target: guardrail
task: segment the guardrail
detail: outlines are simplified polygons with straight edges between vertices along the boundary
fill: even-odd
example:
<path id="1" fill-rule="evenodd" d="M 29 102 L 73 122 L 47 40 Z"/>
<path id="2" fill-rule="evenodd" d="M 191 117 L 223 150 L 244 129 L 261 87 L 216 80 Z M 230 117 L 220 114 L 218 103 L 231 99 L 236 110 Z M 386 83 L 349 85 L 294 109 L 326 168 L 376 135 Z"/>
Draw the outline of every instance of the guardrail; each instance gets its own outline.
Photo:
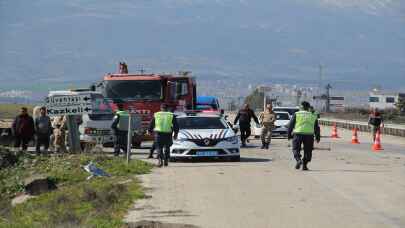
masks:
<path id="1" fill-rule="evenodd" d="M 370 132 L 370 128 L 366 122 L 352 121 L 348 120 L 334 119 L 326 119 L 322 118 L 318 120 L 318 121 L 320 125 L 331 126 L 332 126 L 335 122 L 337 127 L 352 130 L 350 129 L 356 128 L 360 131 L 366 132 Z M 382 129 L 382 133 L 390 135 L 397 136 L 405 137 L 405 126 L 403 125 L 392 125 L 386 124 Z"/>

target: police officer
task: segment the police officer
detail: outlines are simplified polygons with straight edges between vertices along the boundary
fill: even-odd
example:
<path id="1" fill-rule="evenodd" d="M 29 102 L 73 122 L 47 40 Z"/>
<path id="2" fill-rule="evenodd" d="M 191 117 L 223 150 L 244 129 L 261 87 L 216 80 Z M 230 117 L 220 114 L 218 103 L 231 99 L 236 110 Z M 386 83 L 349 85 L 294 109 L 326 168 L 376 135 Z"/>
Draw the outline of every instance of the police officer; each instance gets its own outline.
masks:
<path id="1" fill-rule="evenodd" d="M 308 102 L 305 101 L 301 103 L 301 110 L 295 113 L 292 118 L 289 125 L 288 134 L 288 140 L 293 139 L 293 146 L 292 148 L 294 156 L 296 160 L 296 164 L 295 168 L 299 170 L 302 164 L 303 166 L 302 170 L 308 170 L 307 164 L 311 161 L 312 157 L 312 153 L 314 142 L 314 135 L 318 144 L 320 140 L 320 129 L 318 123 L 317 116 L 309 111 L 310 105 Z M 302 160 L 300 152 L 302 143 L 304 146 L 304 156 Z"/>
<path id="2" fill-rule="evenodd" d="M 177 139 L 179 129 L 176 118 L 173 113 L 168 111 L 166 104 L 161 104 L 161 111 L 155 113 L 149 127 L 149 131 L 151 132 L 153 131 L 155 136 L 154 140 L 155 146 L 158 152 L 159 163 L 158 166 L 160 167 L 164 166 L 168 166 L 168 162 L 170 157 L 170 148 L 173 143 L 173 138 Z M 174 136 L 172 135 L 174 131 Z"/>
<path id="3" fill-rule="evenodd" d="M 128 111 L 125 111 L 124 108 L 123 104 L 120 103 L 116 106 L 118 106 L 118 110 L 117 110 L 113 119 L 113 122 L 111 126 L 113 133 L 115 137 L 114 144 L 114 155 L 117 156 L 119 155 L 121 149 L 122 149 L 124 154 L 127 150 L 127 141 L 128 133 L 129 115 Z"/>
<path id="4" fill-rule="evenodd" d="M 276 116 L 272 109 L 272 104 L 268 104 L 266 105 L 266 109 L 264 112 L 260 113 L 259 117 L 260 123 L 261 123 L 263 127 L 262 128 L 261 137 L 262 145 L 261 149 L 268 149 L 271 141 L 272 131 L 274 127 L 274 123 L 276 119 Z"/>
<path id="5" fill-rule="evenodd" d="M 251 134 L 251 126 L 250 124 L 252 117 L 256 123 L 257 124 L 259 124 L 258 118 L 256 116 L 253 110 L 251 109 L 250 108 L 248 104 L 244 104 L 243 108 L 239 110 L 239 111 L 234 121 L 234 125 L 236 125 L 239 120 L 239 125 L 241 134 L 240 136 L 242 144 L 242 148 L 246 146 L 246 141 L 249 137 Z"/>

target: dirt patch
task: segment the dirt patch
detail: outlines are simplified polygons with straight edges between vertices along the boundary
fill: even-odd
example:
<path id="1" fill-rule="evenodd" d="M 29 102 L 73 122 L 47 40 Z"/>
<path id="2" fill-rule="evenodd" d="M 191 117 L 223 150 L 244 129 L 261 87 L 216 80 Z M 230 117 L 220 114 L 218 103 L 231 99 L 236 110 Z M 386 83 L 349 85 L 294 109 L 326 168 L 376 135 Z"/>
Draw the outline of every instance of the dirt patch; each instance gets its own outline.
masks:
<path id="1" fill-rule="evenodd" d="M 128 228 L 198 228 L 197 226 L 186 224 L 182 224 L 166 223 L 154 221 L 141 221 L 139 222 L 131 223 L 127 223 L 126 226 Z"/>

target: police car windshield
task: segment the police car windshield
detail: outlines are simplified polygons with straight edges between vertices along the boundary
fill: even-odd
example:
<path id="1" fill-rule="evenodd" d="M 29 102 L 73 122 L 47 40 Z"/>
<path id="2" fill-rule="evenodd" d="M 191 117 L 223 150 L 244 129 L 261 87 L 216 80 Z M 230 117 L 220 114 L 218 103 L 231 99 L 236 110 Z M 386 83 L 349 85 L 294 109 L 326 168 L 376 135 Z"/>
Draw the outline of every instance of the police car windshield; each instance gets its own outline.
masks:
<path id="1" fill-rule="evenodd" d="M 220 118 L 216 117 L 185 117 L 181 118 L 177 118 L 180 130 L 181 129 L 226 129 L 226 126 Z"/>

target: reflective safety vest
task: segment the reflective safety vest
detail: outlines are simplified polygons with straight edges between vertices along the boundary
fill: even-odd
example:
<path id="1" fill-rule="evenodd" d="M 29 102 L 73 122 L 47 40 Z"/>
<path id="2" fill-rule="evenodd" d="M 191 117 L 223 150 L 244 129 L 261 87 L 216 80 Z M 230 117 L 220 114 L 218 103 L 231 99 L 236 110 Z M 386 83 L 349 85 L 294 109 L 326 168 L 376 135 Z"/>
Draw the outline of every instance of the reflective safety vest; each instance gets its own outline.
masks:
<path id="1" fill-rule="evenodd" d="M 129 121 L 129 113 L 126 111 L 117 111 L 116 113 L 119 117 L 119 121 L 117 127 L 119 130 L 124 131 L 128 131 Z"/>
<path id="2" fill-rule="evenodd" d="M 170 133 L 172 132 L 173 124 L 173 120 L 174 116 L 173 113 L 169 112 L 157 112 L 154 114 L 155 122 L 155 126 L 154 131 L 157 132 L 166 133 Z"/>
<path id="3" fill-rule="evenodd" d="M 293 132 L 297 134 L 313 135 L 314 133 L 315 123 L 317 119 L 317 116 L 310 112 L 306 111 L 299 111 L 295 113 L 296 119 L 295 126 Z"/>

